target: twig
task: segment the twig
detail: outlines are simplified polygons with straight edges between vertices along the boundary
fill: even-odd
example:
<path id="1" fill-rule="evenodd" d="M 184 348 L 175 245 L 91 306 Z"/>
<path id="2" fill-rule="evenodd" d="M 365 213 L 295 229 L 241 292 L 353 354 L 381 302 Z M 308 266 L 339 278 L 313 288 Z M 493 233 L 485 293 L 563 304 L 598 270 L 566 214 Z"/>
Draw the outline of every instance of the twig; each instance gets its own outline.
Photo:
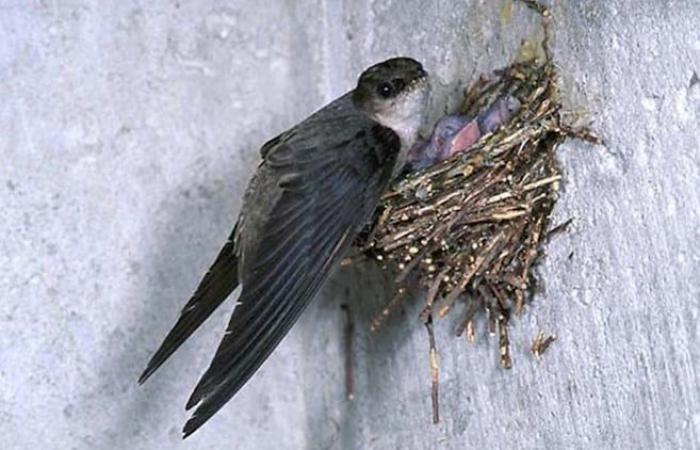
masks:
<path id="1" fill-rule="evenodd" d="M 485 263 L 488 264 L 494 255 L 494 250 L 498 250 L 503 240 L 503 234 L 500 234 L 490 241 L 483 253 L 479 254 L 473 263 L 469 267 L 467 271 L 463 275 L 458 285 L 445 297 L 444 304 L 440 309 L 439 314 L 441 318 L 446 316 L 446 315 L 453 305 L 459 295 L 461 295 L 464 291 L 474 275 L 478 272 Z"/>
<path id="2" fill-rule="evenodd" d="M 567 231 L 569 227 L 572 223 L 574 219 L 570 218 L 564 222 L 554 227 L 548 231 L 545 237 L 545 243 L 549 243 L 552 238 L 558 234 L 562 233 Z"/>
<path id="3" fill-rule="evenodd" d="M 463 320 L 457 328 L 455 332 L 456 336 L 461 336 L 466 329 L 467 331 L 467 339 L 473 343 L 473 339 L 470 339 L 469 332 L 469 328 L 472 323 L 474 317 L 478 311 L 482 306 L 482 299 L 478 297 L 472 297 L 467 305 L 467 309 L 464 316 Z M 472 335 L 473 338 L 473 332 Z"/>
<path id="4" fill-rule="evenodd" d="M 439 291 L 439 289 L 444 277 L 449 270 L 449 268 L 444 268 L 436 277 L 433 281 L 428 290 L 426 296 L 426 305 L 419 315 L 420 319 L 426 324 L 429 316 L 432 312 L 433 305 Z"/>
<path id="5" fill-rule="evenodd" d="M 425 323 L 429 338 L 429 342 L 430 350 L 429 349 L 430 365 L 431 393 L 432 411 L 432 419 L 434 424 L 439 423 L 439 404 L 438 400 L 439 396 L 439 360 L 434 336 L 432 316 L 433 315 L 429 314 Z"/>
<path id="6" fill-rule="evenodd" d="M 408 291 L 407 287 L 399 287 L 393 296 L 390 300 L 379 313 L 374 316 L 371 321 L 370 328 L 371 331 L 376 331 L 384 322 L 389 315 L 400 303 L 403 298 L 404 298 Z"/>
<path id="7" fill-rule="evenodd" d="M 500 360 L 501 366 L 505 369 L 510 369 L 512 366 L 512 360 L 510 354 L 510 344 L 509 342 L 507 325 L 508 319 L 505 315 L 501 314 L 498 318 L 499 336 L 499 344 Z"/>
<path id="8" fill-rule="evenodd" d="M 545 353 L 549 347 L 556 339 L 556 335 L 550 335 L 545 338 L 544 331 L 539 331 L 533 342 L 531 349 L 532 354 L 539 357 Z"/>

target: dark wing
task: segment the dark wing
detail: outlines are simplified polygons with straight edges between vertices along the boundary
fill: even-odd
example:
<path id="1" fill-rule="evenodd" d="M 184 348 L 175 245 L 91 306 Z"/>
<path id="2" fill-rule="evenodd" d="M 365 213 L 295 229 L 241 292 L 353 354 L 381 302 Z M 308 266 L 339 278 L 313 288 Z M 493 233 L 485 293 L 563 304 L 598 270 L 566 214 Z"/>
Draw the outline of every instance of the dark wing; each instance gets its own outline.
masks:
<path id="1" fill-rule="evenodd" d="M 145 370 L 139 379 L 139 383 L 144 383 L 181 345 L 214 311 L 230 294 L 238 284 L 238 259 L 235 252 L 235 244 L 236 226 L 230 237 L 220 252 L 215 261 L 200 283 L 194 294 L 183 309 L 177 322 L 149 362 Z"/>
<path id="2" fill-rule="evenodd" d="M 226 403 L 244 384 L 260 366 L 287 333 L 300 314 L 314 296 L 329 273 L 351 244 L 358 228 L 365 222 L 376 206 L 379 196 L 388 183 L 399 144 L 395 133 L 381 128 L 378 132 L 360 132 L 332 144 L 294 137 L 267 152 L 267 160 L 260 169 L 274 171 L 281 194 L 262 225 L 251 231 L 257 233 L 256 248 L 248 255 L 243 244 L 246 273 L 242 274 L 242 292 L 223 339 L 209 368 L 196 387 L 187 404 L 187 409 L 200 404 L 184 428 L 185 437 L 194 432 Z"/>

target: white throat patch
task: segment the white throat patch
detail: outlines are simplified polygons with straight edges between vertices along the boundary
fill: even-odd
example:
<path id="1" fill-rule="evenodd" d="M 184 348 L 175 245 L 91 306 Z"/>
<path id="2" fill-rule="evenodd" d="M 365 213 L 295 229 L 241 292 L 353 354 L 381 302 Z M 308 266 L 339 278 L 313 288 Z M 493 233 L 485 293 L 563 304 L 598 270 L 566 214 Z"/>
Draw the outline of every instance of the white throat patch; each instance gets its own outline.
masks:
<path id="1" fill-rule="evenodd" d="M 415 88 L 406 94 L 398 97 L 388 105 L 374 114 L 374 119 L 382 125 L 393 130 L 399 136 L 401 143 L 402 151 L 411 147 L 414 143 L 417 137 L 418 132 L 425 118 L 427 112 L 427 108 L 429 93 L 429 84 Z"/>

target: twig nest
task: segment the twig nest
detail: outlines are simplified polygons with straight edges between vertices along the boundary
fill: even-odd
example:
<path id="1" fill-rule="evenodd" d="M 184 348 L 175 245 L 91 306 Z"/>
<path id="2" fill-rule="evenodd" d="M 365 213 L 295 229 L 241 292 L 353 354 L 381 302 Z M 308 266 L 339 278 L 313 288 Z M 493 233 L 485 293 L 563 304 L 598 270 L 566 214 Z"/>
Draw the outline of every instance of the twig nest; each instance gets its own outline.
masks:
<path id="1" fill-rule="evenodd" d="M 533 285 L 532 268 L 539 255 L 558 193 L 561 172 L 555 156 L 557 145 L 568 137 L 595 139 L 588 131 L 575 131 L 562 124 L 554 68 L 551 63 L 515 63 L 487 79 L 483 78 L 465 93 L 462 113 L 475 117 L 501 98 L 516 98 L 520 109 L 500 128 L 484 136 L 470 148 L 439 164 L 408 175 L 394 184 L 383 198 L 368 236 L 361 245 L 365 254 L 396 272 L 396 288 L 402 298 L 406 287 L 417 286 L 427 289 L 425 318 L 434 311 L 443 318 L 458 300 L 467 303 L 466 314 L 457 333 L 473 329 L 472 319 L 479 310 L 487 311 L 490 333 L 499 334 L 502 367 L 511 366 L 508 346 L 507 324 L 512 312 L 521 313 Z M 399 300 L 395 299 L 382 312 L 384 317 Z"/>

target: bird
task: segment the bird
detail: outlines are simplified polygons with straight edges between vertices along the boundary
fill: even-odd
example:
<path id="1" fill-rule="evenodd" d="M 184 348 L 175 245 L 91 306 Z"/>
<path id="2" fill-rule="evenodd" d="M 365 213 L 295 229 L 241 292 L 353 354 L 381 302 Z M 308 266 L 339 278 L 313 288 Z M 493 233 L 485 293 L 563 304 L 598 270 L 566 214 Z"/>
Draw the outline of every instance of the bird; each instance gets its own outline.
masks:
<path id="1" fill-rule="evenodd" d="M 428 73 L 417 60 L 407 57 L 395 57 L 371 66 L 362 72 L 354 88 L 261 146 L 260 162 L 245 191 L 239 216 L 228 239 L 181 312 L 175 324 L 148 363 L 138 382 L 142 385 L 191 335 L 240 284 L 240 293 L 225 333 L 208 368 L 199 381 L 186 404 L 186 410 L 196 409 L 183 428 L 183 439 L 195 432 L 227 403 L 255 373 L 288 332 L 332 271 L 340 262 L 363 227 L 369 222 L 382 194 L 401 171 L 426 116 L 429 100 L 430 85 Z"/>

